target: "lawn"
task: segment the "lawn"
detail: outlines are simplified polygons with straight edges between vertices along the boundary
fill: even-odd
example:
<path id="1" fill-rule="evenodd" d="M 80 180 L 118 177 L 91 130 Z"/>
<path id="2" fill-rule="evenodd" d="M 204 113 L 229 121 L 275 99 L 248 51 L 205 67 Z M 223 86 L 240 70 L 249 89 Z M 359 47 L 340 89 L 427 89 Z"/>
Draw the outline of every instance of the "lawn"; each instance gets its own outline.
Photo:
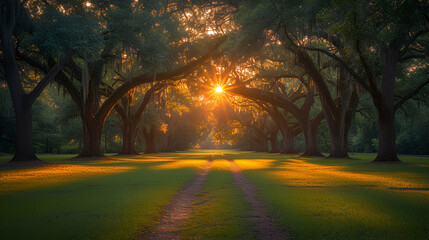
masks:
<path id="1" fill-rule="evenodd" d="M 321 158 L 301 158 L 296 155 L 290 155 L 229 151 L 193 151 L 167 154 L 146 155 L 124 158 L 113 156 L 99 161 L 87 161 L 65 160 L 72 155 L 40 155 L 44 161 L 57 164 L 28 169 L 8 170 L 0 169 L 0 239 L 134 239 L 145 229 L 155 225 L 161 210 L 179 189 L 194 178 L 196 172 L 203 167 L 209 158 L 214 155 L 215 159 L 203 188 L 198 196 L 188 221 L 179 229 L 183 239 L 251 239 L 255 237 L 251 231 L 247 211 L 250 205 L 243 198 L 243 194 L 235 184 L 227 161 L 221 159 L 226 157 L 234 160 L 248 180 L 258 187 L 260 199 L 267 203 L 267 207 L 278 224 L 286 228 L 294 239 L 427 239 L 429 230 L 429 158 L 407 157 L 400 158 L 408 164 L 366 164 L 375 156 L 370 154 L 352 154 L 353 159 L 332 160 Z M 11 157 L 0 157 L 0 162 L 6 162 Z"/>
<path id="2" fill-rule="evenodd" d="M 213 163 L 204 187 L 199 194 L 194 206 L 193 211 L 189 219 L 180 230 L 182 239 L 256 239 L 256 236 L 250 231 L 251 223 L 247 220 L 249 216 L 247 213 L 248 204 L 244 199 L 240 189 L 235 185 L 228 161 L 217 159 Z"/>
<path id="3" fill-rule="evenodd" d="M 43 160 L 62 164 L 31 169 L 15 170 L 0 170 L 0 239 L 133 239 L 144 229 L 155 224 L 161 209 L 183 185 L 194 177 L 196 171 L 203 166 L 209 157 L 209 153 L 195 153 L 187 154 L 180 153 L 164 155 L 148 155 L 131 158 L 119 158 L 84 162 L 80 161 L 60 160 L 71 156 L 40 156 Z"/>
<path id="4" fill-rule="evenodd" d="M 353 159 L 345 160 L 335 160 L 320 158 L 301 158 L 296 155 L 262 154 L 257 153 L 244 153 L 240 154 L 227 154 L 231 158 L 237 159 L 236 163 L 251 182 L 258 186 L 261 199 L 268 203 L 270 209 L 279 224 L 287 228 L 295 239 L 428 239 L 429 229 L 429 158 L 411 157 L 401 158 L 406 164 L 366 164 L 375 156 L 368 154 L 352 154 Z"/>

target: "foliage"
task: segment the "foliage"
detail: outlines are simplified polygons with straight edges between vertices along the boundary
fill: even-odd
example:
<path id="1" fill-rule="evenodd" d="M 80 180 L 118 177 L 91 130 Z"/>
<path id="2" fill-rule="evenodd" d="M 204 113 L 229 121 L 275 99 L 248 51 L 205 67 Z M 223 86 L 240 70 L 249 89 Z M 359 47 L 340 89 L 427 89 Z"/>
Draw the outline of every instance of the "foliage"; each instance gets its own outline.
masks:
<path id="1" fill-rule="evenodd" d="M 25 39 L 24 43 L 29 47 L 34 44 L 43 54 L 50 55 L 56 57 L 60 57 L 65 55 L 76 54 L 85 58 L 98 58 L 98 54 L 103 46 L 103 41 L 102 36 L 98 33 L 100 32 L 99 25 L 92 19 L 87 17 L 76 15 L 64 15 L 51 8 L 47 8 L 40 22 L 35 23 L 35 29 L 31 37 Z"/>

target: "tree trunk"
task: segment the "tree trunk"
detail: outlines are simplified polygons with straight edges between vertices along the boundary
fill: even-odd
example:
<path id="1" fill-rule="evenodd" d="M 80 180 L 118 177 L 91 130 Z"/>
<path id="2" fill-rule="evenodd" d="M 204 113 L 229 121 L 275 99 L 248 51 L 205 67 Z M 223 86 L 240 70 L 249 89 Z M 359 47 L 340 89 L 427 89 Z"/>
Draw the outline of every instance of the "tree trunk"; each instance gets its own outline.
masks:
<path id="1" fill-rule="evenodd" d="M 28 95 L 24 91 L 21 84 L 18 65 L 15 56 L 14 40 L 13 40 L 12 35 L 14 27 L 15 15 L 10 15 L 11 19 L 8 18 L 9 13 L 13 11 L 13 14 L 16 9 L 13 1 L 6 1 L 1 7 L 2 14 L 0 14 L 0 37 L 2 56 L 2 61 L 1 63 L 3 68 L 4 80 L 6 80 L 12 100 L 15 114 L 16 128 L 16 137 L 15 154 L 12 161 L 17 162 L 26 161 L 39 160 L 34 153 L 34 150 L 32 144 L 32 115 L 31 110 L 33 102 Z"/>
<path id="2" fill-rule="evenodd" d="M 293 134 L 289 133 L 286 133 L 282 132 L 283 138 L 283 149 L 282 153 L 287 154 L 297 153 L 296 152 L 294 141 L 294 137 Z"/>
<path id="3" fill-rule="evenodd" d="M 279 127 L 276 125 L 270 132 L 269 139 L 271 147 L 270 152 L 273 153 L 278 153 L 279 151 L 277 135 L 279 131 Z"/>
<path id="4" fill-rule="evenodd" d="M 277 135 L 275 136 L 270 136 L 270 141 L 271 147 L 270 152 L 273 153 L 277 153 L 279 152 L 278 145 Z"/>
<path id="5" fill-rule="evenodd" d="M 160 140 L 159 142 L 158 151 L 163 152 L 168 152 L 168 134 L 161 131 L 158 131 L 158 139 Z"/>
<path id="6" fill-rule="evenodd" d="M 32 142 L 32 121 L 31 104 L 22 103 L 21 107 L 15 107 L 16 123 L 16 151 L 12 161 L 26 161 L 39 160 L 34 153 Z M 20 99 L 19 102 L 25 102 Z"/>
<path id="7" fill-rule="evenodd" d="M 379 137 L 378 148 L 378 153 L 376 158 L 373 162 L 400 162 L 399 158 L 397 157 L 395 139 L 395 135 L 394 118 L 393 111 L 380 111 L 379 109 L 378 114 Z"/>
<path id="8" fill-rule="evenodd" d="M 373 96 L 373 100 L 378 112 L 379 135 L 378 150 L 377 158 L 373 162 L 400 162 L 396 152 L 394 117 L 394 89 L 396 66 L 399 55 L 398 51 L 394 47 L 389 47 L 386 52 L 385 60 L 382 79 L 381 89 L 381 93 L 376 96 Z"/>
<path id="9" fill-rule="evenodd" d="M 345 135 L 343 131 L 331 131 L 330 134 L 330 138 L 331 142 L 330 151 L 328 158 L 348 158 L 347 146 L 347 142 L 345 138 Z"/>
<path id="10" fill-rule="evenodd" d="M 175 151 L 173 141 L 173 135 L 171 134 L 166 133 L 168 134 L 167 141 L 168 139 L 168 152 L 173 152 Z"/>
<path id="11" fill-rule="evenodd" d="M 320 157 L 318 156 L 323 156 L 320 152 L 318 148 L 317 137 L 317 128 L 318 124 L 311 124 L 309 119 L 308 118 L 301 121 L 300 122 L 302 127 L 302 131 L 304 135 L 305 143 L 305 150 L 302 156 L 315 156 Z"/>
<path id="12" fill-rule="evenodd" d="M 344 109 L 343 112 L 338 112 L 334 118 L 329 111 L 324 111 L 326 117 L 325 118 L 329 129 L 330 135 L 330 150 L 328 158 L 348 158 L 347 145 L 348 142 L 347 139 L 346 127 L 346 113 Z"/>
<path id="13" fill-rule="evenodd" d="M 136 150 L 135 142 L 137 129 L 135 128 L 137 127 L 132 124 L 124 121 L 122 123 L 122 133 L 123 139 L 122 148 L 119 154 L 128 155 L 134 155 L 138 154 Z"/>
<path id="14" fill-rule="evenodd" d="M 294 134 L 293 134 L 291 129 L 288 125 L 287 119 L 281 115 L 283 114 L 277 110 L 277 107 L 273 107 L 273 112 L 269 112 L 269 113 L 271 117 L 276 123 L 279 128 L 280 132 L 283 137 L 282 143 L 283 145 L 282 153 L 287 154 L 296 153 L 294 141 Z"/>
<path id="15" fill-rule="evenodd" d="M 156 152 L 155 143 L 155 127 L 153 126 L 151 126 L 151 128 L 149 132 L 148 133 L 146 129 L 143 129 L 143 134 L 145 141 L 145 154 L 158 153 Z"/>
<path id="16" fill-rule="evenodd" d="M 265 139 L 261 139 L 260 142 L 261 152 L 268 152 L 268 141 L 264 138 Z"/>
<path id="17" fill-rule="evenodd" d="M 102 153 L 101 146 L 101 136 L 103 124 L 100 124 L 96 121 L 92 119 L 87 119 L 83 121 L 84 135 L 84 142 L 83 140 L 84 146 L 82 151 L 78 156 L 78 158 L 83 157 L 102 157 L 105 155 Z"/>

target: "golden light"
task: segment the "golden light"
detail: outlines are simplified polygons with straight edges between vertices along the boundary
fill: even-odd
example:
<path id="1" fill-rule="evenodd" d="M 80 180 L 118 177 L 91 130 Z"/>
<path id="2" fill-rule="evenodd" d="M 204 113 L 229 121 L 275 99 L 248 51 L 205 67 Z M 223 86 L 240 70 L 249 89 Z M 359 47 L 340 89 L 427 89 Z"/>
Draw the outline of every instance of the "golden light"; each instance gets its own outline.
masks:
<path id="1" fill-rule="evenodd" d="M 216 93 L 222 93 L 223 91 L 223 87 L 219 85 L 218 85 L 215 90 Z"/>
<path id="2" fill-rule="evenodd" d="M 56 185 L 64 184 L 70 182 L 77 181 L 86 178 L 129 171 L 134 169 L 133 167 L 105 166 L 92 166 L 69 164 L 54 164 L 41 167 L 15 170 L 2 171 L 0 175 L 0 196 L 2 195 L 11 193 Z"/>
<path id="3" fill-rule="evenodd" d="M 208 36 L 209 35 L 213 35 L 217 33 L 211 28 L 208 28 L 207 31 Z"/>
<path id="4" fill-rule="evenodd" d="M 91 5 L 91 2 L 87 2 L 85 3 L 86 7 L 91 7 L 92 3 Z"/>

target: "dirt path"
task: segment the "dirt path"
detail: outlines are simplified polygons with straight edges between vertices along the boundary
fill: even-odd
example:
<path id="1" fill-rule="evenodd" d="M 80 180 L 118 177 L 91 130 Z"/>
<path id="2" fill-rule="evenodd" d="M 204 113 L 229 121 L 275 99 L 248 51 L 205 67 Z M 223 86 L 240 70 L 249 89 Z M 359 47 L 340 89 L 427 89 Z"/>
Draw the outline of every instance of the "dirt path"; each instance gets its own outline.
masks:
<path id="1" fill-rule="evenodd" d="M 245 195 L 245 199 L 250 202 L 251 208 L 249 212 L 251 216 L 249 220 L 254 223 L 254 230 L 258 239 L 270 239 L 274 240 L 289 239 L 289 235 L 287 231 L 275 224 L 271 216 L 267 212 L 266 208 L 263 202 L 260 201 L 257 196 L 257 188 L 251 183 L 241 174 L 240 169 L 236 165 L 232 159 L 228 159 L 235 182 L 244 193 Z"/>
<path id="2" fill-rule="evenodd" d="M 206 164 L 203 169 L 203 170 L 196 174 L 196 178 L 190 183 L 180 190 L 176 195 L 170 202 L 162 214 L 158 224 L 155 228 L 143 233 L 139 239 L 163 239 L 167 240 L 174 239 L 179 239 L 180 235 L 177 230 L 186 220 L 192 211 L 192 207 L 197 195 L 201 190 L 209 172 L 213 158 L 211 158 Z"/>

